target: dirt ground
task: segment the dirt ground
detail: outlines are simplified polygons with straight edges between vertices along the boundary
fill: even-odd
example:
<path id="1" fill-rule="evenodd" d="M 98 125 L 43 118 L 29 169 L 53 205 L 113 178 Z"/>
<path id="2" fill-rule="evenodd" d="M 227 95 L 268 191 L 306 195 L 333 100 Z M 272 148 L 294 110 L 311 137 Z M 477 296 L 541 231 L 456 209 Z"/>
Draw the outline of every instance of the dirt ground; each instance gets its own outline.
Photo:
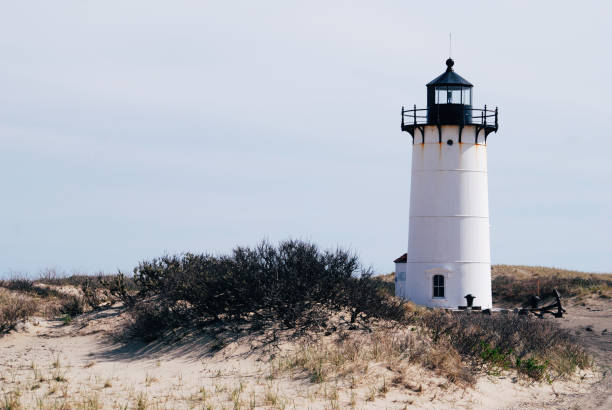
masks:
<path id="1" fill-rule="evenodd" d="M 474 388 L 461 388 L 450 384 L 427 369 L 414 367 L 409 373 L 414 389 L 388 387 L 388 380 L 381 380 L 382 363 L 372 363 L 368 375 L 355 386 L 350 386 L 348 381 L 328 381 L 315 384 L 301 374 L 286 374 L 274 375 L 270 368 L 270 352 L 260 348 L 263 343 L 262 338 L 243 336 L 219 345 L 219 340 L 211 335 L 191 335 L 171 344 L 158 342 L 149 343 L 123 342 L 112 337 L 123 320 L 119 309 L 112 309 L 84 315 L 67 324 L 57 320 L 34 319 L 0 339 L 0 405 L 4 406 L 12 400 L 26 408 L 261 408 L 428 408 L 521 409 L 552 408 L 567 409 L 612 408 L 612 377 L 609 372 L 612 365 L 612 316 L 611 303 L 606 299 L 590 299 L 570 305 L 565 319 L 554 319 L 579 336 L 596 360 L 598 372 L 580 372 L 572 381 L 557 381 L 551 384 L 529 382 L 508 374 L 481 377 Z M 293 347 L 286 345 L 279 348 L 279 352 Z"/>
<path id="2" fill-rule="evenodd" d="M 569 329 L 580 338 L 584 345 L 592 355 L 601 375 L 599 381 L 594 384 L 588 392 L 581 394 L 560 395 L 560 399 L 568 404 L 561 402 L 559 408 L 594 409 L 612 409 L 612 302 L 608 299 L 595 298 L 591 297 L 581 301 L 573 301 L 568 308 L 568 313 L 563 319 L 557 319 L 563 327 Z"/>

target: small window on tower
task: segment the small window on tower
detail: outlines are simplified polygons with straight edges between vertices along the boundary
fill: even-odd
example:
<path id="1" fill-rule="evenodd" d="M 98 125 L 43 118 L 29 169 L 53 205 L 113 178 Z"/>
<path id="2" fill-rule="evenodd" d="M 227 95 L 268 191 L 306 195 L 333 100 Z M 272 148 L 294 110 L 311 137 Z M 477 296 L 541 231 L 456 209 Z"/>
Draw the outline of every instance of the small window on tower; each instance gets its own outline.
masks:
<path id="1" fill-rule="evenodd" d="M 445 293 L 444 288 L 444 276 L 442 275 L 434 275 L 433 278 L 433 297 L 436 298 L 443 298 Z"/>

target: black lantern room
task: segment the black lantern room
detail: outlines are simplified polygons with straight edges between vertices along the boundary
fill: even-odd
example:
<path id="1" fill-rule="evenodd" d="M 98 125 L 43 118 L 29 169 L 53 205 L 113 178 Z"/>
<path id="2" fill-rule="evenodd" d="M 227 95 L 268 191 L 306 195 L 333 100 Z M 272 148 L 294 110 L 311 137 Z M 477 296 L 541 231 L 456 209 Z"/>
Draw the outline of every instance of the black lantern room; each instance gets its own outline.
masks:
<path id="1" fill-rule="evenodd" d="M 475 143 L 478 143 L 480 131 L 484 131 L 484 138 L 485 142 L 489 133 L 498 131 L 498 110 L 488 110 L 486 105 L 481 109 L 472 107 L 472 98 L 473 84 L 453 71 L 454 62 L 450 57 L 446 62 L 446 71 L 427 84 L 427 108 L 407 110 L 402 107 L 402 130 L 410 133 L 414 139 L 416 130 L 421 130 L 420 135 L 424 137 L 424 125 L 434 125 L 438 127 L 441 143 L 441 125 L 459 125 L 459 142 L 461 142 L 461 133 L 464 126 L 473 124 L 476 128 Z"/>
<path id="2" fill-rule="evenodd" d="M 472 91 L 473 85 L 453 70 L 454 61 L 450 58 L 446 60 L 447 68 L 445 72 L 427 84 L 427 95 L 428 121 L 433 123 L 450 124 L 457 125 L 471 122 Z"/>

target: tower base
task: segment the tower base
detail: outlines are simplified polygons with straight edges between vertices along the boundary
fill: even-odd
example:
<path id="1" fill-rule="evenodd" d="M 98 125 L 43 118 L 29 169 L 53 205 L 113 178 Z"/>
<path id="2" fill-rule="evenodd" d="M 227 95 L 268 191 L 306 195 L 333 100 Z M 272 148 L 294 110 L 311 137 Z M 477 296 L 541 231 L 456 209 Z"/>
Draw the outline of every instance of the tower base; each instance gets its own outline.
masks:
<path id="1" fill-rule="evenodd" d="M 430 263 L 408 262 L 396 262 L 396 273 L 395 292 L 396 296 L 424 306 L 433 307 L 450 308 L 455 309 L 466 304 L 465 295 L 470 294 L 475 296 L 474 305 L 481 306 L 483 310 L 492 308 L 491 275 L 491 268 L 489 263 L 456 262 L 452 263 Z M 435 276 L 442 276 L 443 280 L 433 278 Z"/>

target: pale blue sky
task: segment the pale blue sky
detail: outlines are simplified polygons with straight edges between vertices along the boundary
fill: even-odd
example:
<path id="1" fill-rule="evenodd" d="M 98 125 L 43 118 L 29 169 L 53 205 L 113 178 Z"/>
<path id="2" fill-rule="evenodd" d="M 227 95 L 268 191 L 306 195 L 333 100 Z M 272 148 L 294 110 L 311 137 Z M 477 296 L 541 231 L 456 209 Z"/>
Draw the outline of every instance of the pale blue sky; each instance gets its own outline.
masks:
<path id="1" fill-rule="evenodd" d="M 16 272 L 35 274 L 50 267 L 67 273 L 130 270 L 141 260 L 175 252 L 226 252 L 236 245 L 252 245 L 262 239 L 308 238 L 324 247 L 340 246 L 352 249 L 379 272 L 388 272 L 407 245 L 411 137 L 400 131 L 400 106 L 425 105 L 425 84 L 443 71 L 448 52 L 448 32 L 452 32 L 455 70 L 474 84 L 474 105 L 500 106 L 500 131 L 489 138 L 489 188 L 493 263 L 526 264 L 612 272 L 612 178 L 610 125 L 612 9 L 608 2 L 550 2 L 262 1 L 78 1 L 0 2 L 0 277 Z"/>

